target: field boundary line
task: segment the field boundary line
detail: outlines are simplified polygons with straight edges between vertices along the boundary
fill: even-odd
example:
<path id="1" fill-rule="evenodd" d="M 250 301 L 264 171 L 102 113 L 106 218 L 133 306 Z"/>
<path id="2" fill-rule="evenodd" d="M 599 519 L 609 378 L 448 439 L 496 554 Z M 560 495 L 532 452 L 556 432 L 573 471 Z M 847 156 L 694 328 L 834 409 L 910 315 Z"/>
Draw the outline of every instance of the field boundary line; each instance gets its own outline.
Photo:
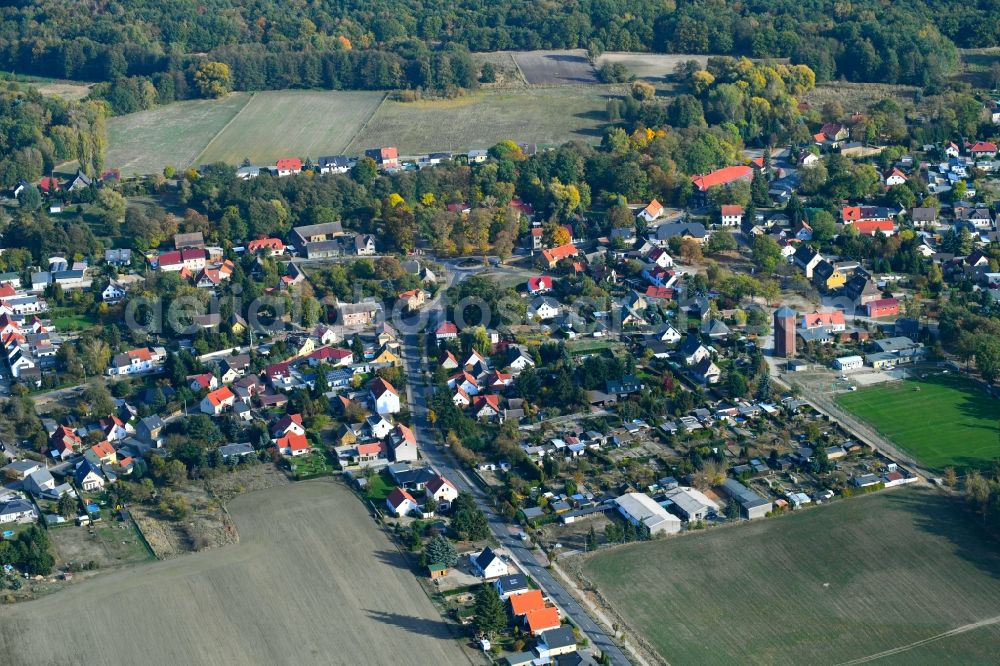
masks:
<path id="1" fill-rule="evenodd" d="M 210 139 L 199 153 L 195 157 L 192 161 L 192 165 L 198 163 L 202 157 L 219 136 L 223 134 L 237 119 L 245 110 L 257 96 L 257 92 L 251 92 L 246 102 L 228 122 Z"/>
<path id="2" fill-rule="evenodd" d="M 369 123 L 377 114 L 389 98 L 389 92 L 384 92 L 382 99 L 370 115 L 350 138 L 348 142 L 344 146 L 342 150 L 343 153 L 348 153 L 350 148 L 366 129 Z"/>
<path id="3" fill-rule="evenodd" d="M 960 626 L 950 630 L 915 642 L 849 661 L 840 663 L 836 666 L 851 666 L 866 663 L 905 652 L 941 639 L 961 634 L 970 631 L 995 624 L 1000 623 L 1000 615 Z"/>

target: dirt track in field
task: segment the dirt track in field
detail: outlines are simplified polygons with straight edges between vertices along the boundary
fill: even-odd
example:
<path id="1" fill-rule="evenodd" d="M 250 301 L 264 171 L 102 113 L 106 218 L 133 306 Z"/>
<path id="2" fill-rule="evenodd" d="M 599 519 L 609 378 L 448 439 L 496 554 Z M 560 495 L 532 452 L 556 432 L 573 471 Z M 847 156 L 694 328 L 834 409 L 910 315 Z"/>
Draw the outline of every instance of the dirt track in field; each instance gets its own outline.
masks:
<path id="1" fill-rule="evenodd" d="M 183 664 L 232 665 L 257 664 L 469 664 L 468 659 L 388 538 L 375 528 L 361 503 L 337 482 L 316 481 L 268 489 L 238 497 L 228 506 L 241 535 L 240 544 L 134 568 L 111 576 L 100 576 L 43 599 L 0 609 L 0 661 L 8 666 L 60 665 Z"/>

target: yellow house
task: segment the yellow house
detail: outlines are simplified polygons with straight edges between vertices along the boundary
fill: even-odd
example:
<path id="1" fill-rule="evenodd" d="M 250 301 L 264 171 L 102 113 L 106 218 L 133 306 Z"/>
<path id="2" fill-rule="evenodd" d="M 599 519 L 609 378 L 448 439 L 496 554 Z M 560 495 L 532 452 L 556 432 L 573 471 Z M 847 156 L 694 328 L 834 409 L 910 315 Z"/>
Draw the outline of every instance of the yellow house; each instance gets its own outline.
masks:
<path id="1" fill-rule="evenodd" d="M 826 280 L 826 288 L 831 290 L 842 287 L 846 284 L 846 276 L 838 270 L 835 270 Z"/>
<path id="2" fill-rule="evenodd" d="M 402 364 L 400 358 L 386 347 L 382 347 L 372 360 L 373 363 L 380 364 L 385 364 L 396 367 Z"/>

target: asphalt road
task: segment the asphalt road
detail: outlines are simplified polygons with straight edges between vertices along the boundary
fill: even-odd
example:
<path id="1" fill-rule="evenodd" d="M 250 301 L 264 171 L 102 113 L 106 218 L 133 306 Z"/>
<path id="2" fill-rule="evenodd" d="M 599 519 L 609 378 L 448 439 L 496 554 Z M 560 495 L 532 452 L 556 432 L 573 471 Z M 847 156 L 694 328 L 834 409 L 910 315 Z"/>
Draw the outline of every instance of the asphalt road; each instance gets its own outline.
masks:
<path id="1" fill-rule="evenodd" d="M 407 377 L 406 394 L 412 417 L 412 428 L 425 458 L 439 471 L 452 481 L 460 492 L 469 492 L 487 514 L 490 527 L 497 541 L 507 550 L 518 565 L 535 580 L 545 593 L 576 625 L 589 639 L 593 646 L 609 656 L 613 664 L 623 666 L 630 663 L 625 655 L 576 600 L 536 558 L 536 554 L 531 550 L 513 533 L 510 525 L 491 509 L 488 498 L 454 463 L 445 450 L 437 445 L 427 418 L 428 398 L 434 387 L 424 380 L 425 357 L 418 343 L 418 336 L 414 333 L 404 336 L 402 352 Z M 440 308 L 440 301 L 436 299 L 425 306 L 431 310 Z M 451 286 L 455 275 L 449 272 L 444 287 Z M 459 280 L 477 270 L 462 271 Z"/>

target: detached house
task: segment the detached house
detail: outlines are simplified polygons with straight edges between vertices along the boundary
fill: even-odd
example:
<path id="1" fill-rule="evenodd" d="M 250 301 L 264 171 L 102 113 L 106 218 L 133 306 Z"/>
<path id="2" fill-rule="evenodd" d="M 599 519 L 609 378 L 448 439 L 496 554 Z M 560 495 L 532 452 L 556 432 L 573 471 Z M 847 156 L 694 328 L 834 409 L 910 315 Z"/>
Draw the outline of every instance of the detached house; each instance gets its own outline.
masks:
<path id="1" fill-rule="evenodd" d="M 651 223 L 657 219 L 662 215 L 664 210 L 662 205 L 654 198 L 647 206 L 640 211 L 637 217 L 642 218 L 647 223 Z"/>
<path id="2" fill-rule="evenodd" d="M 218 415 L 227 409 L 232 408 L 236 400 L 236 396 L 228 386 L 223 387 L 211 392 L 204 397 L 200 404 L 200 409 L 202 413 L 213 415 Z"/>
<path id="3" fill-rule="evenodd" d="M 722 205 L 720 211 L 720 217 L 721 225 L 725 227 L 739 227 L 742 223 L 744 212 L 743 206 L 737 205 Z"/>
<path id="4" fill-rule="evenodd" d="M 398 393 L 394 387 L 388 382 L 382 378 L 377 378 L 369 385 L 369 397 L 375 411 L 380 414 L 391 414 L 400 412 L 400 401 Z"/>
<path id="5" fill-rule="evenodd" d="M 439 503 L 446 502 L 449 504 L 458 498 L 458 491 L 453 484 L 441 475 L 437 475 L 428 481 L 425 486 L 425 493 L 429 496 L 434 498 Z"/>
<path id="6" fill-rule="evenodd" d="M 386 506 L 392 514 L 398 517 L 404 517 L 420 509 L 419 505 L 413 497 L 407 490 L 397 487 L 388 496 L 386 500 Z"/>
<path id="7" fill-rule="evenodd" d="M 115 356 L 107 372 L 108 375 L 115 376 L 146 373 L 158 371 L 166 356 L 166 350 L 162 347 L 155 347 L 132 350 Z"/>
<path id="8" fill-rule="evenodd" d="M 561 313 L 561 306 L 558 300 L 550 297 L 541 296 L 532 300 L 527 310 L 528 317 L 543 320 L 553 319 Z"/>

